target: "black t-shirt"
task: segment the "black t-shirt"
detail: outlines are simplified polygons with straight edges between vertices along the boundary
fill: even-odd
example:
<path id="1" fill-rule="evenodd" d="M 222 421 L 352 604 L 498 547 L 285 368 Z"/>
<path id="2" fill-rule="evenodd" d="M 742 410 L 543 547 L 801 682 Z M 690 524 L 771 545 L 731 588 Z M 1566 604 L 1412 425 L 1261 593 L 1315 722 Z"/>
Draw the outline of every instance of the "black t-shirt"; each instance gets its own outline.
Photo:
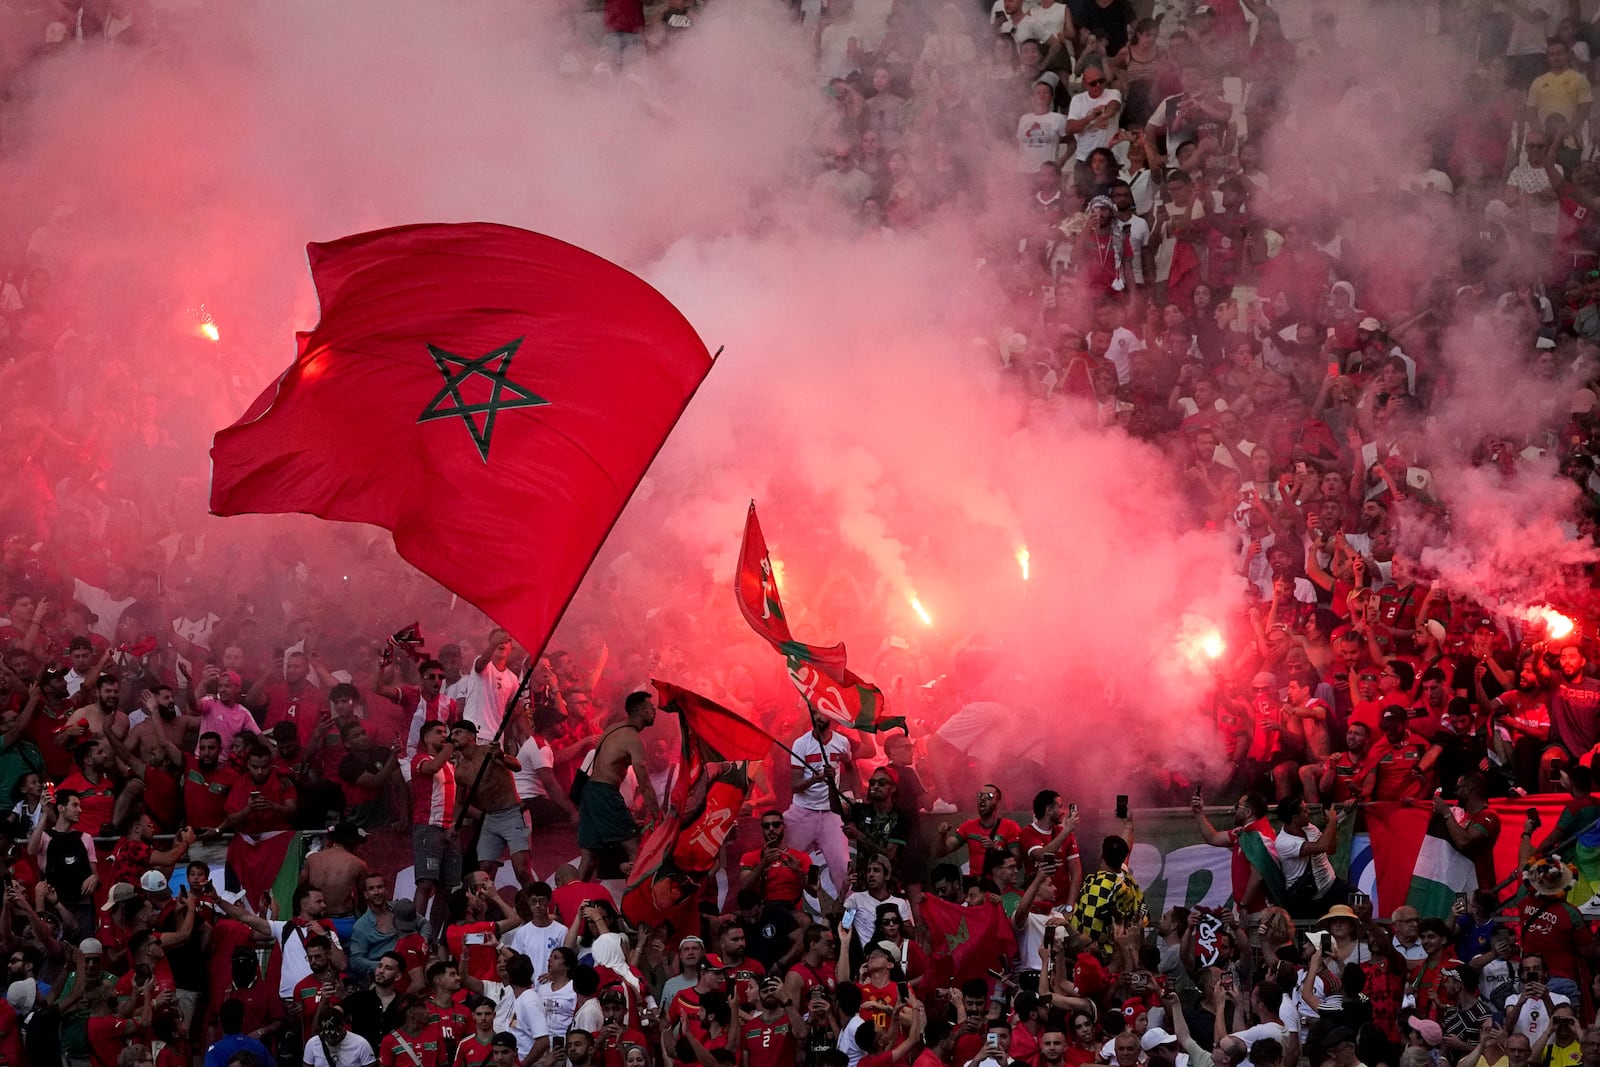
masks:
<path id="1" fill-rule="evenodd" d="M 1115 0 L 1104 6 L 1091 0 L 1080 5 L 1084 17 L 1076 24 L 1107 42 L 1107 53 L 1114 55 L 1127 45 L 1129 25 L 1135 18 L 1131 5 L 1125 0 Z"/>
<path id="2" fill-rule="evenodd" d="M 749 955 L 757 960 L 771 973 L 779 960 L 789 951 L 791 936 L 798 926 L 792 912 L 780 905 L 767 905 L 756 921 L 743 923 L 746 933 Z"/>
<path id="3" fill-rule="evenodd" d="M 44 874 L 46 879 L 56 890 L 61 903 L 71 905 L 83 901 L 83 885 L 93 872 L 83 834 L 75 829 L 59 833 L 49 832 L 45 852 Z"/>

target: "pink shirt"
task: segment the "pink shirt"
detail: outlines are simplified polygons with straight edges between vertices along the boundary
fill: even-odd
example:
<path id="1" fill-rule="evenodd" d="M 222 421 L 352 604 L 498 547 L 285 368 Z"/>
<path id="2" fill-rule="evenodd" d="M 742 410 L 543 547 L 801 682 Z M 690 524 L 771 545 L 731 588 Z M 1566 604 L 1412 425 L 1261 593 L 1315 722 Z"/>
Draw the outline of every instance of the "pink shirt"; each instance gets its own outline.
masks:
<path id="1" fill-rule="evenodd" d="M 221 738 L 222 751 L 225 755 L 230 749 L 233 739 L 239 733 L 246 730 L 257 734 L 261 730 L 248 710 L 241 704 L 225 704 L 216 696 L 205 696 L 199 702 L 201 717 L 200 733 L 217 732 Z"/>

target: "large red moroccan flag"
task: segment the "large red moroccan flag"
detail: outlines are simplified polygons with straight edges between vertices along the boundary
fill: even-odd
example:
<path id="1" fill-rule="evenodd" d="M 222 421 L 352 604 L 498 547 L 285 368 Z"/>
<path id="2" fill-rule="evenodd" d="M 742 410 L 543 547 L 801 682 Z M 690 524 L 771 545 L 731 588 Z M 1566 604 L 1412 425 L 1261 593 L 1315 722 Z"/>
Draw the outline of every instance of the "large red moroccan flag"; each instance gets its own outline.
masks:
<path id="1" fill-rule="evenodd" d="M 949 986 L 975 978 L 986 978 L 990 969 L 1006 970 L 1010 960 L 1018 951 L 1015 929 L 999 903 L 986 903 L 968 907 L 950 903 L 926 893 L 922 898 L 919 909 L 929 936 L 930 960 L 922 986 L 924 990 Z"/>
<path id="2" fill-rule="evenodd" d="M 212 446 L 212 511 L 217 514 L 299 512 L 388 528 L 402 557 L 491 617 L 529 650 L 541 649 L 608 531 L 713 361 L 684 316 L 644 281 L 597 256 L 552 238 L 500 224 L 423 224 L 356 235 L 307 249 L 323 317 L 312 332 L 300 335 L 297 359 Z"/>

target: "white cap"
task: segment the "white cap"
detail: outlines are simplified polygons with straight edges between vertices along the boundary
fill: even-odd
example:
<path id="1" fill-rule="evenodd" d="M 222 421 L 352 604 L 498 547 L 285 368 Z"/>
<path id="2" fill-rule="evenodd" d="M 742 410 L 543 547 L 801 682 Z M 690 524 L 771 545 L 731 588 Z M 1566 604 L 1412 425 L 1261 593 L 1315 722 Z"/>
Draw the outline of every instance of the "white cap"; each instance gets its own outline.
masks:
<path id="1" fill-rule="evenodd" d="M 1143 1035 L 1140 1040 L 1140 1046 L 1143 1052 L 1148 1052 L 1160 1046 L 1177 1043 L 1177 1038 L 1162 1028 L 1156 1027 L 1150 1027 Z"/>
<path id="2" fill-rule="evenodd" d="M 145 872 L 140 879 L 140 887 L 144 892 L 157 894 L 167 892 L 169 887 L 167 878 L 159 871 L 151 870 Z"/>

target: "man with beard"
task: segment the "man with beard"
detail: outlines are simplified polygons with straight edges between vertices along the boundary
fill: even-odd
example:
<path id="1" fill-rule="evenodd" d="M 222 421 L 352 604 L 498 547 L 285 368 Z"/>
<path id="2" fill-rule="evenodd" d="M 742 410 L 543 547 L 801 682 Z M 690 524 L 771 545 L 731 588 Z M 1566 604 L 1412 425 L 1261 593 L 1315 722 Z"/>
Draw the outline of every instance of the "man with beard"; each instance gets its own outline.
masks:
<path id="1" fill-rule="evenodd" d="M 300 1015 L 304 1038 L 308 1041 L 312 1039 L 315 1022 L 320 1012 L 329 1006 L 341 1004 L 344 998 L 345 990 L 341 975 L 332 965 L 331 955 L 332 943 L 326 936 L 314 935 L 305 939 L 305 950 L 309 972 L 295 984 L 290 997 L 290 1012 Z"/>
<path id="2" fill-rule="evenodd" d="M 533 881 L 528 832 L 516 792 L 514 774 L 522 765 L 498 744 L 477 743 L 478 727 L 468 718 L 451 725 L 450 739 L 460 758 L 454 771 L 457 784 L 455 818 L 459 820 L 471 806 L 482 812 L 476 853 L 479 870 L 493 874 L 507 852 L 520 883 L 525 885 Z"/>
<path id="3" fill-rule="evenodd" d="M 1489 716 L 1490 763 L 1496 777 L 1503 779 L 1508 775 L 1513 782 L 1530 791 L 1537 791 L 1540 756 L 1551 737 L 1551 721 L 1545 693 L 1533 658 L 1525 658 L 1518 669 L 1515 687 L 1491 699 L 1483 682 L 1489 667 L 1481 663 L 1474 669 L 1474 693 L 1477 703 Z"/>
<path id="4" fill-rule="evenodd" d="M 882 856 L 893 866 L 898 862 L 907 842 L 907 828 L 895 803 L 897 782 L 891 769 L 879 766 L 868 778 L 867 801 L 850 803 L 844 834 L 854 847 L 854 858 L 858 864 L 868 856 Z"/>
<path id="5" fill-rule="evenodd" d="M 1410 731 L 1408 711 L 1399 705 L 1390 705 L 1383 710 L 1379 722 L 1384 735 L 1373 744 L 1357 791 L 1365 798 L 1386 801 L 1423 798 L 1433 791 L 1433 768 L 1440 755 L 1440 748 Z"/>
<path id="6" fill-rule="evenodd" d="M 1569 762 L 1587 754 L 1600 740 L 1600 680 L 1586 674 L 1587 660 L 1578 641 L 1569 641 L 1559 648 L 1556 671 L 1551 669 L 1543 642 L 1534 646 L 1536 669 L 1545 686 L 1555 741 L 1566 751 Z"/>
<path id="7" fill-rule="evenodd" d="M 198 724 L 198 718 L 179 716 L 169 686 L 157 692 L 145 691 L 141 698 L 148 715 L 130 731 L 126 745 L 114 732 L 106 736 L 119 770 L 125 779 L 141 781 L 144 785 L 143 801 L 145 813 L 153 819 L 157 832 L 168 833 L 178 830 L 181 824 L 181 770 L 186 764 L 181 746 L 184 724 Z"/>
<path id="8" fill-rule="evenodd" d="M 760 983 L 759 1010 L 740 1026 L 741 1039 L 746 1067 L 792 1067 L 796 1060 L 796 1054 L 807 1033 L 806 1024 L 782 980 L 772 975 Z"/>
<path id="9" fill-rule="evenodd" d="M 73 751 L 77 770 L 59 783 L 59 788 L 72 791 L 80 796 L 83 809 L 82 829 L 96 836 L 116 836 L 116 828 L 127 819 L 134 804 L 143 794 L 143 783 L 136 780 L 127 780 L 119 791 L 111 775 L 113 764 L 110 744 L 103 740 L 84 742 Z"/>
<path id="10" fill-rule="evenodd" d="M 755 888 L 759 890 L 764 905 L 780 907 L 791 912 L 798 908 L 811 864 L 809 854 L 785 846 L 785 824 L 781 813 L 772 808 L 761 813 L 760 824 L 763 840 L 763 848 L 745 853 L 740 860 L 739 882 L 740 888 Z"/>
<path id="11" fill-rule="evenodd" d="M 841 784 L 849 789 L 853 774 L 851 761 L 856 758 L 855 743 L 834 731 L 831 719 L 813 709 L 810 714 L 811 730 L 790 743 L 792 803 L 783 816 L 790 846 L 804 851 L 821 850 L 828 879 L 833 883 L 835 893 L 843 893 L 848 867 L 848 846 L 838 808 L 841 771 L 847 780 Z"/>
<path id="12" fill-rule="evenodd" d="M 403 1020 L 400 994 L 396 985 L 406 972 L 405 961 L 396 953 L 386 952 L 379 959 L 372 972 L 371 986 L 352 994 L 344 1003 L 351 1029 L 374 1045 L 381 1040 L 383 1035 L 397 1028 Z"/>
<path id="13" fill-rule="evenodd" d="M 193 832 L 185 829 L 176 834 L 171 848 L 160 851 L 154 851 L 150 845 L 156 831 L 152 817 L 146 811 L 133 819 L 128 832 L 115 846 L 110 857 L 110 882 L 137 885 L 142 875 L 151 868 L 169 869 L 185 855 L 194 837 Z"/>
<path id="14" fill-rule="evenodd" d="M 201 719 L 200 732 L 217 732 L 222 739 L 222 749 L 230 749 L 234 736 L 243 731 L 258 732 L 258 727 L 249 710 L 239 701 L 242 679 L 236 672 L 226 671 L 210 665 L 205 671 L 200 685 L 190 691 L 190 703 Z"/>
<path id="15" fill-rule="evenodd" d="M 57 735 L 57 743 L 71 750 L 81 740 L 102 736 L 109 728 L 125 738 L 130 730 L 128 718 L 120 709 L 119 681 L 114 674 L 102 674 L 96 679 L 93 692 L 94 700 L 71 715 Z"/>
<path id="16" fill-rule="evenodd" d="M 391 746 L 371 743 L 366 727 L 360 720 L 349 720 L 340 724 L 339 731 L 343 754 L 338 763 L 338 776 L 347 798 L 346 820 L 363 828 L 383 825 L 393 821 L 395 806 L 391 799 L 404 785 L 400 762 L 401 745 L 397 742 Z"/>
<path id="17" fill-rule="evenodd" d="M 244 699 L 247 705 L 263 710 L 262 726 L 269 729 L 282 721 L 294 722 L 302 747 L 309 747 L 316 725 L 328 709 L 328 699 L 320 689 L 309 680 L 310 660 L 304 652 L 294 651 L 284 655 L 282 680 L 268 684 L 268 675 L 259 680 Z"/>
<path id="18" fill-rule="evenodd" d="M 194 755 L 185 755 L 183 763 L 183 802 L 186 822 L 197 833 L 197 840 L 190 850 L 191 858 L 209 865 L 221 864 L 225 859 L 227 844 L 221 837 L 221 828 L 227 817 L 228 796 L 239 777 L 238 772 L 221 762 L 221 737 L 215 731 L 200 734 Z"/>
<path id="19" fill-rule="evenodd" d="M 58 781 L 73 771 L 70 751 L 55 743 L 55 738 L 74 710 L 67 689 L 64 672 L 58 667 L 46 666 L 37 674 L 37 683 L 41 696 L 37 707 L 23 734 L 40 750 L 46 777 Z M 25 653 L 16 653 L 17 657 L 28 662 L 22 677 L 30 677 L 32 661 Z M 18 661 L 14 659 L 7 662 L 13 671 L 17 671 Z"/>
<path id="20" fill-rule="evenodd" d="M 222 824 L 222 830 L 257 835 L 279 830 L 292 829 L 297 805 L 295 785 L 272 768 L 273 756 L 269 749 L 258 744 L 250 748 L 247 760 L 247 773 L 235 781 L 227 797 L 226 806 L 227 815 Z"/>
<path id="21" fill-rule="evenodd" d="M 1264 843 L 1270 845 L 1277 835 L 1267 820 L 1267 802 L 1259 793 L 1250 792 L 1241 795 L 1233 808 L 1233 827 L 1227 832 L 1218 831 L 1205 814 L 1203 798 L 1197 793 L 1191 800 L 1191 810 L 1195 817 L 1203 840 L 1206 844 L 1230 849 L 1234 898 L 1246 914 L 1246 921 L 1264 910 L 1269 903 L 1262 869 L 1255 862 L 1260 856 L 1254 856 L 1245 848 L 1246 834 L 1257 833 Z M 1276 858 L 1269 853 L 1267 857 L 1275 866 Z"/>
<path id="22" fill-rule="evenodd" d="M 801 959 L 792 966 L 784 977 L 786 1001 L 792 1006 L 808 1004 L 813 990 L 820 988 L 831 995 L 836 985 L 836 969 L 833 964 L 839 948 L 838 941 L 832 930 L 825 924 L 814 924 L 806 929 L 803 939 L 804 950 Z"/>

